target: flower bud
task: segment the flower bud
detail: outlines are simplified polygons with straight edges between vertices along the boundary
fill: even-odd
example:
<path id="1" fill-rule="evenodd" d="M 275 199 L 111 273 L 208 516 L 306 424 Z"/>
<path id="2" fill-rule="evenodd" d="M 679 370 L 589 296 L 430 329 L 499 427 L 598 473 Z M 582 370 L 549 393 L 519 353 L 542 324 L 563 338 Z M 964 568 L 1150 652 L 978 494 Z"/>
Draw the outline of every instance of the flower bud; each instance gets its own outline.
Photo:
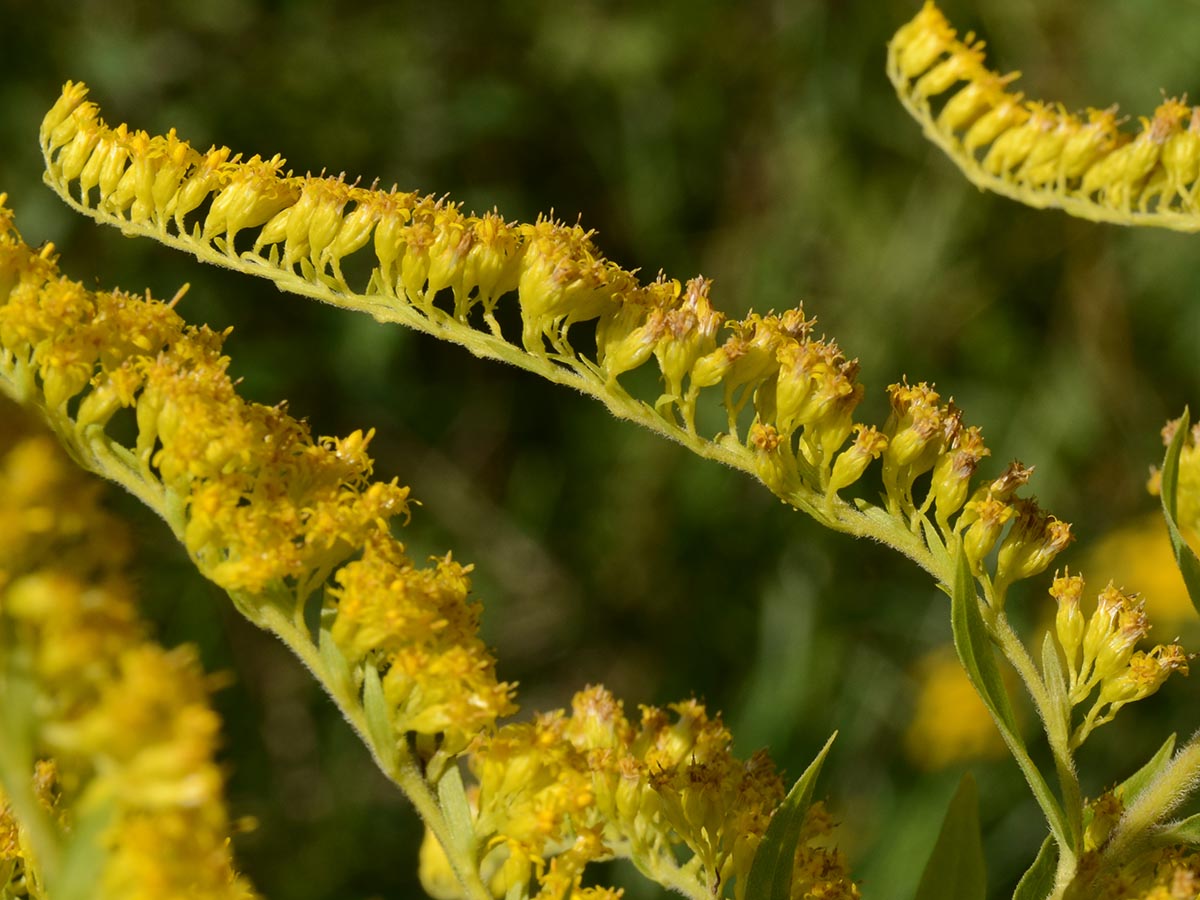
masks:
<path id="1" fill-rule="evenodd" d="M 853 429 L 857 432 L 854 442 L 834 460 L 830 478 L 828 492 L 835 493 L 858 481 L 872 460 L 879 458 L 887 446 L 887 437 L 872 426 L 855 425 Z"/>

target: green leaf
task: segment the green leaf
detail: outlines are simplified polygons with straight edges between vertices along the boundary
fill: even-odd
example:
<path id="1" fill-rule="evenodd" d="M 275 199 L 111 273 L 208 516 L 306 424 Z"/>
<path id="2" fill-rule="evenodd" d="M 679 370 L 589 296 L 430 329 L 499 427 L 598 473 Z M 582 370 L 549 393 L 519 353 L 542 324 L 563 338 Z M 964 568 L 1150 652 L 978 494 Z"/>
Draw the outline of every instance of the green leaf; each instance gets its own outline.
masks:
<path id="1" fill-rule="evenodd" d="M 935 525 L 923 516 L 921 520 L 926 542 L 939 570 L 943 570 L 952 566 L 952 561 L 945 545 Z"/>
<path id="2" fill-rule="evenodd" d="M 1050 631 L 1047 631 L 1044 638 L 1042 652 L 1042 673 L 1049 695 L 1052 711 L 1060 718 L 1055 724 L 1069 734 L 1070 719 L 1072 706 L 1069 699 L 1067 683 L 1057 645 Z"/>
<path id="3" fill-rule="evenodd" d="M 1171 760 L 1175 748 L 1176 736 L 1173 732 L 1153 757 L 1136 772 L 1119 785 L 1117 789 L 1120 793 L 1123 803 L 1126 807 L 1158 776 Z"/>
<path id="4" fill-rule="evenodd" d="M 65 845 L 59 872 L 52 887 L 52 895 L 60 900 L 87 900 L 95 896 L 102 872 L 108 856 L 101 838 L 110 825 L 115 809 L 115 801 L 111 798 L 105 802 L 98 804 L 79 818 L 71 832 L 69 842 Z"/>
<path id="5" fill-rule="evenodd" d="M 454 840 L 460 848 L 469 853 L 473 860 L 475 856 L 475 835 L 470 808 L 457 761 L 452 761 L 437 784 L 437 792 L 440 805 Z"/>
<path id="6" fill-rule="evenodd" d="M 1179 424 L 1166 452 L 1162 469 L 1161 488 L 1161 500 L 1170 540 L 1175 557 L 1193 605 L 1200 611 L 1200 560 L 1184 540 L 1177 525 L 1178 475 L 1180 456 L 1189 431 L 1190 420 L 1189 411 L 1186 407 L 1180 419 Z"/>
<path id="7" fill-rule="evenodd" d="M 991 714 L 1010 752 L 1021 769 L 1056 838 L 1064 846 L 1072 846 L 1064 814 L 1046 781 L 1031 759 L 1020 735 L 1010 701 L 996 661 L 990 638 L 979 608 L 975 584 L 965 552 L 960 543 L 957 555 L 955 580 L 951 594 L 952 629 L 955 648 L 968 677 Z"/>
<path id="8" fill-rule="evenodd" d="M 836 736 L 835 732 L 795 784 L 772 817 L 767 830 L 757 850 L 747 878 L 745 896 L 757 900 L 790 900 L 795 853 L 800 837 L 805 816 L 810 806 L 816 778 Z"/>
<path id="9" fill-rule="evenodd" d="M 322 620 L 318 633 L 318 651 L 325 669 L 325 676 L 329 681 L 328 688 L 334 697 L 351 697 L 353 692 L 353 677 L 348 660 L 332 638 L 329 624 L 322 615 Z"/>
<path id="10" fill-rule="evenodd" d="M 398 761 L 398 746 L 383 693 L 380 675 L 374 664 L 368 660 L 364 667 L 363 702 L 369 736 L 373 748 L 387 773 L 395 772 Z"/>
<path id="11" fill-rule="evenodd" d="M 1046 837 L 1035 859 L 1018 883 L 1013 896 L 1013 900 L 1045 900 L 1053 891 L 1058 860 L 1058 848 L 1052 837 Z"/>
<path id="12" fill-rule="evenodd" d="M 1181 844 L 1192 846 L 1200 845 L 1200 813 L 1170 824 L 1155 836 L 1154 843 L 1159 846 L 1171 846 Z"/>
<path id="13" fill-rule="evenodd" d="M 949 805 L 938 837 L 922 874 L 915 900 L 986 900 L 986 877 L 978 805 L 978 792 L 974 779 L 968 771 L 963 777 Z"/>

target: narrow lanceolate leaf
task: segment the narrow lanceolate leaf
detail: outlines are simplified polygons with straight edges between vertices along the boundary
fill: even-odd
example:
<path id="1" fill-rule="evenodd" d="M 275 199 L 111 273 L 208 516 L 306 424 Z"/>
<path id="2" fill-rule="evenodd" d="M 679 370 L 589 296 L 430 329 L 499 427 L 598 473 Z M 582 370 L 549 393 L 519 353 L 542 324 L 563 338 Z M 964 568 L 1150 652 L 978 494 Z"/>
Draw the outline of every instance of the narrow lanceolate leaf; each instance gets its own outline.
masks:
<path id="1" fill-rule="evenodd" d="M 331 691 L 338 697 L 347 697 L 352 690 L 353 678 L 349 664 L 345 656 L 332 637 L 330 630 L 332 616 L 329 622 L 322 621 L 318 634 L 318 650 L 325 669 L 325 677 Z"/>
<path id="2" fill-rule="evenodd" d="M 952 594 L 952 629 L 956 651 L 968 677 L 988 709 L 1010 752 L 1021 769 L 1056 838 L 1066 846 L 1070 846 L 1069 833 L 1061 807 L 1044 778 L 1031 759 L 1020 734 L 1008 695 L 995 658 L 994 650 L 979 608 L 975 583 L 965 551 L 960 546 L 956 561 L 956 574 Z"/>
<path id="3" fill-rule="evenodd" d="M 111 824 L 115 811 L 114 801 L 110 798 L 84 814 L 75 825 L 69 842 L 64 849 L 60 874 L 53 888 L 53 896 L 62 900 L 87 900 L 94 897 L 103 870 L 109 859 L 110 852 L 104 842 L 104 835 Z"/>
<path id="4" fill-rule="evenodd" d="M 1180 457 L 1189 432 L 1189 411 L 1185 408 L 1175 433 L 1167 449 L 1162 469 L 1161 496 L 1164 514 L 1173 551 L 1193 605 L 1200 611 L 1200 561 L 1182 537 L 1177 524 L 1178 480 Z"/>
<path id="5" fill-rule="evenodd" d="M 965 773 L 948 807 L 939 835 L 923 872 L 915 900 L 986 900 L 986 877 L 979 816 L 977 787 L 971 773 Z"/>
<path id="6" fill-rule="evenodd" d="M 458 765 L 455 761 L 449 765 L 437 785 L 438 800 L 455 842 L 474 859 L 475 837 L 470 808 Z"/>
<path id="7" fill-rule="evenodd" d="M 383 768 L 389 774 L 395 771 L 398 758 L 398 745 L 390 720 L 379 674 L 374 665 L 368 662 L 364 667 L 363 702 L 368 730 L 368 736 Z"/>
<path id="8" fill-rule="evenodd" d="M 773 817 L 755 855 L 747 880 L 745 896 L 757 900 L 790 900 L 795 853 L 801 836 L 805 817 L 811 803 L 816 778 L 836 736 L 835 732 L 795 784 Z"/>
<path id="9" fill-rule="evenodd" d="M 1167 826 L 1155 837 L 1155 844 L 1162 846 L 1186 845 L 1194 847 L 1200 845 L 1200 814 L 1197 814 Z"/>
<path id="10" fill-rule="evenodd" d="M 1055 724 L 1063 730 L 1064 734 L 1069 733 L 1071 706 L 1068 693 L 1068 687 L 1057 645 L 1050 631 L 1047 631 L 1043 642 L 1042 657 L 1042 672 L 1049 695 L 1054 714 L 1060 718 Z"/>
<path id="11" fill-rule="evenodd" d="M 1171 760 L 1175 749 L 1176 735 L 1172 733 L 1153 757 L 1136 772 L 1118 786 L 1123 803 L 1127 806 L 1140 795 L 1147 785 L 1157 778 Z"/>
<path id="12" fill-rule="evenodd" d="M 1058 859 L 1058 849 L 1052 837 L 1046 837 L 1034 861 L 1019 882 L 1013 895 L 1013 900 L 1045 900 L 1053 890 Z"/>

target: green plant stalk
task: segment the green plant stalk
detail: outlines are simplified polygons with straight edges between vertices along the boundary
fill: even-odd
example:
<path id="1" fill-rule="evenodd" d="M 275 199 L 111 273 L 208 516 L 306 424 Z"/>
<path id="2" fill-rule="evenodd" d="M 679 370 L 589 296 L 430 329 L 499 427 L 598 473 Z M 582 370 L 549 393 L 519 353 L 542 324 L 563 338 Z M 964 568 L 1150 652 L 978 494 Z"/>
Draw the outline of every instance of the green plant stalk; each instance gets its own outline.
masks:
<path id="1" fill-rule="evenodd" d="M 418 763 L 401 742 L 396 765 L 389 764 L 386 757 L 370 738 L 364 711 L 357 697 L 343 690 L 329 674 L 318 650 L 306 630 L 301 629 L 280 605 L 269 603 L 259 606 L 261 613 L 258 625 L 276 636 L 300 659 L 326 691 L 350 726 L 368 749 L 377 766 L 408 798 L 444 849 L 454 871 L 470 900 L 491 900 L 491 895 L 481 880 L 476 861 L 462 853 L 459 843 L 453 839 L 449 825 L 434 792 L 424 776 Z"/>
<path id="2" fill-rule="evenodd" d="M 27 676 L 28 659 L 22 664 L 8 656 L 3 661 L 0 683 L 6 703 L 0 728 L 0 782 L 3 786 L 5 799 L 14 812 L 29 842 L 40 873 L 46 882 L 52 883 L 60 868 L 62 852 L 56 828 L 35 794 L 33 787 L 33 760 L 30 748 L 30 724 L 26 716 L 33 706 L 33 688 Z M 14 694 L 25 694 L 14 698 Z"/>
<path id="3" fill-rule="evenodd" d="M 1056 878 L 1055 897 L 1059 896 L 1076 873 L 1078 862 L 1078 848 L 1082 847 L 1083 833 L 1082 821 L 1083 803 L 1082 791 L 1069 744 L 1069 729 L 1063 727 L 1064 719 L 1059 710 L 1055 710 L 1049 693 L 1027 649 L 1013 630 L 1002 611 L 987 621 L 989 630 L 1005 657 L 1016 670 L 1028 692 L 1043 726 L 1054 760 L 1061 791 L 1072 847 L 1060 846 Z"/>

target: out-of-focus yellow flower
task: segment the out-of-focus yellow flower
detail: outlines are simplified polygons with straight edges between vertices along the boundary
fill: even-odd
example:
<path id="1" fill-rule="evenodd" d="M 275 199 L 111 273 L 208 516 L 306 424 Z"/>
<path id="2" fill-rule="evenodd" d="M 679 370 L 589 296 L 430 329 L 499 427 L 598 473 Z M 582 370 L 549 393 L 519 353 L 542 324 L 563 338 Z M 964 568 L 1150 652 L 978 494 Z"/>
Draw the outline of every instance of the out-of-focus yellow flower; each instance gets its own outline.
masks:
<path id="1" fill-rule="evenodd" d="M 1170 631 L 1182 624 L 1197 622 L 1197 613 L 1191 602 L 1174 558 L 1162 513 L 1155 512 L 1135 520 L 1109 533 L 1090 547 L 1085 557 L 1083 568 L 1095 583 L 1112 582 L 1119 585 L 1136 585 L 1150 618 L 1160 627 Z"/>
<path id="2" fill-rule="evenodd" d="M 929 770 L 941 769 L 963 761 L 1004 756 L 1006 748 L 989 713 L 970 682 L 952 648 L 942 647 L 929 652 L 917 664 L 915 672 L 917 687 L 916 707 L 904 738 L 907 755 L 914 764 Z"/>
<path id="3" fill-rule="evenodd" d="M 5 665 L 0 681 L 0 700 L 27 707 L 7 720 L 28 724 L 5 732 L 5 760 L 40 759 L 31 774 L 0 765 L 0 777 L 9 796 L 28 792 L 27 780 L 32 776 L 32 794 L 50 814 L 34 828 L 6 807 L 0 814 L 0 882 L 33 896 L 53 895 L 56 863 L 73 824 L 98 807 L 111 806 L 111 819 L 97 848 L 103 859 L 92 895 L 103 900 L 157 900 L 168 897 L 240 900 L 254 896 L 252 888 L 233 869 L 229 837 L 231 830 L 222 794 L 223 777 L 215 759 L 220 722 L 208 702 L 212 681 L 202 670 L 192 647 L 164 650 L 147 637 L 122 570 L 128 553 L 123 529 L 99 505 L 97 492 L 64 457 L 50 437 L 41 435 L 22 439 L 0 459 L 0 648 Z M 6 690 L 15 678 L 28 683 L 32 696 Z M 19 816 L 39 815 L 35 805 L 25 804 Z"/>

